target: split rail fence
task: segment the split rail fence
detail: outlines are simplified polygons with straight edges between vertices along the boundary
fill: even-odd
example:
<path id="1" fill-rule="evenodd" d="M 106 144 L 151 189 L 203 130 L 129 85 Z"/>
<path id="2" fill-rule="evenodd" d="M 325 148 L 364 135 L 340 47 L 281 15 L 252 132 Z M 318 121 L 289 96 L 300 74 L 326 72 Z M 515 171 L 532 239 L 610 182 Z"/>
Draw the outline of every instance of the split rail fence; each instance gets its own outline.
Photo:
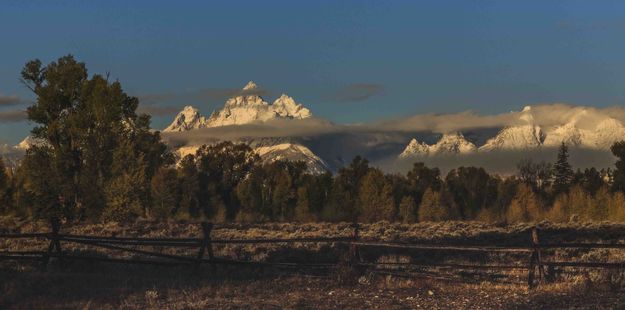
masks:
<path id="1" fill-rule="evenodd" d="M 487 245 L 466 245 L 388 242 L 361 239 L 359 233 L 359 225 L 354 223 L 351 236 L 341 237 L 251 239 L 211 239 L 213 224 L 202 222 L 202 238 L 149 238 L 79 235 L 65 234 L 60 233 L 60 223 L 52 220 L 50 233 L 34 233 L 0 234 L 0 239 L 27 239 L 32 238 L 49 240 L 46 251 L 0 251 L 0 260 L 31 260 L 40 262 L 42 270 L 45 270 L 51 258 L 56 258 L 60 261 L 72 260 L 98 261 L 115 263 L 172 266 L 179 266 L 183 265 L 199 267 L 207 263 L 215 271 L 218 265 L 246 265 L 291 268 L 334 268 L 341 264 L 360 272 L 383 265 L 418 268 L 442 267 L 460 270 L 519 270 L 527 272 L 527 285 L 532 288 L 546 281 L 549 275 L 545 268 L 549 269 L 566 267 L 583 268 L 625 269 L 625 263 L 562 261 L 551 261 L 544 258 L 543 250 L 554 249 L 625 249 L 625 244 L 611 243 L 540 243 L 538 228 L 532 229 L 527 246 Z M 215 257 L 213 246 L 219 244 L 295 244 L 293 243 L 346 244 L 349 252 L 346 261 L 330 263 L 277 262 L 243 261 Z M 426 254 L 430 251 L 453 253 L 462 256 L 469 253 L 527 253 L 527 264 L 473 264 L 438 262 L 406 263 L 385 263 L 364 261 L 360 253 L 367 248 L 405 250 Z M 136 254 L 151 258 L 116 258 L 107 256 L 80 255 L 64 252 L 61 243 L 73 243 Z M 138 246 L 154 246 L 164 248 L 178 248 L 199 249 L 195 257 L 170 254 L 135 248 Z"/>

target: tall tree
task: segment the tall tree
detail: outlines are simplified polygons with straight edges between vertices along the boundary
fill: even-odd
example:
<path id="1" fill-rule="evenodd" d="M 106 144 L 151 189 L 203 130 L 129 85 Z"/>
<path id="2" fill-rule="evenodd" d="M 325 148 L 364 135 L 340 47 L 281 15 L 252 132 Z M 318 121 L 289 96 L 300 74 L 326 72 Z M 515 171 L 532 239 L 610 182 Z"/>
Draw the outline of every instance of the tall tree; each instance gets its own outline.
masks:
<path id="1" fill-rule="evenodd" d="M 531 188 L 531 187 L 526 184 L 521 184 L 518 188 L 517 192 L 506 213 L 506 219 L 508 223 L 523 222 L 531 222 L 539 220 L 543 214 L 539 198 L 537 196 Z"/>
<path id="2" fill-rule="evenodd" d="M 553 173 L 554 179 L 553 183 L 554 193 L 555 195 L 568 191 L 574 176 L 574 173 L 571 166 L 568 161 L 569 155 L 567 146 L 563 141 L 559 148 L 557 156 L 557 160 L 553 166 Z"/>
<path id="3" fill-rule="evenodd" d="M 365 175 L 370 171 L 369 161 L 357 155 L 352 161 L 349 166 L 341 168 L 334 179 L 329 196 L 329 200 L 323 212 L 323 216 L 326 220 L 337 221 L 350 221 L 357 220 L 358 213 L 356 205 L 358 202 L 358 192 L 360 188 L 360 184 Z"/>
<path id="4" fill-rule="evenodd" d="M 440 176 L 440 170 L 437 168 L 428 168 L 423 162 L 416 162 L 406 176 L 408 185 L 408 190 L 413 197 L 417 205 L 421 204 L 421 199 L 426 190 L 430 188 L 435 191 L 439 191 L 441 187 L 442 183 Z"/>
<path id="5" fill-rule="evenodd" d="M 73 56 L 69 55 L 60 58 L 44 67 L 39 59 L 28 62 L 22 70 L 22 81 L 36 96 L 36 102 L 28 108 L 28 118 L 37 125 L 31 130 L 34 137 L 43 140 L 46 147 L 35 148 L 25 156 L 46 157 L 51 164 L 47 167 L 61 185 L 54 187 L 57 204 L 64 210 L 66 215 L 80 216 L 86 214 L 94 216 L 104 208 L 103 204 L 106 193 L 112 194 L 111 188 L 106 189 L 115 179 L 122 178 L 116 171 L 124 170 L 115 168 L 114 155 L 118 147 L 126 148 L 128 141 L 133 144 L 134 158 L 140 158 L 146 163 L 141 184 L 147 183 L 159 165 L 170 158 L 157 132 L 151 132 L 149 128 L 149 116 L 135 114 L 139 99 L 127 95 L 118 81 L 109 82 L 108 78 L 97 74 L 90 77 L 84 63 L 76 61 Z M 149 199 L 149 193 L 141 197 L 142 203 Z M 123 183 L 120 179 L 115 181 L 118 186 Z M 116 165 L 129 165 L 125 162 Z"/>
<path id="6" fill-rule="evenodd" d="M 206 216 L 212 217 L 218 214 L 223 210 L 224 216 L 228 219 L 233 219 L 239 209 L 240 205 L 236 193 L 236 186 L 244 179 L 259 160 L 258 156 L 247 144 L 237 144 L 228 141 L 208 146 L 202 146 L 197 152 L 196 157 L 197 165 L 199 170 L 200 192 L 200 204 Z"/>
<path id="7" fill-rule="evenodd" d="M 405 196 L 401 201 L 399 205 L 398 218 L 404 223 L 414 223 L 417 221 L 418 211 L 417 206 L 413 198 L 409 196 Z"/>
<path id="8" fill-rule="evenodd" d="M 377 169 L 370 169 L 368 173 L 364 176 L 360 186 L 358 197 L 359 213 L 359 220 L 365 222 L 373 222 L 382 220 L 393 221 L 396 215 L 396 211 L 391 184 L 387 182 L 382 172 Z"/>
<path id="9" fill-rule="evenodd" d="M 458 219 L 458 210 L 456 205 L 452 196 L 446 188 L 442 187 L 438 192 L 429 187 L 424 194 L 418 212 L 418 218 L 420 222 L 439 221 L 444 221 Z"/>
<path id="10" fill-rule="evenodd" d="M 541 162 L 535 163 L 530 159 L 526 159 L 521 161 L 517 164 L 517 174 L 521 181 L 531 186 L 534 191 L 540 192 L 549 185 L 549 181 L 552 175 L 552 171 L 551 164 L 545 162 Z"/>
<path id="11" fill-rule="evenodd" d="M 613 155 L 617 157 L 617 160 L 615 164 L 616 168 L 613 173 L 613 177 L 612 190 L 617 191 L 625 192 L 625 141 L 620 141 L 611 146 L 611 150 Z"/>
<path id="12" fill-rule="evenodd" d="M 450 170 L 445 179 L 445 183 L 454 198 L 455 203 L 458 207 L 461 219 L 474 219 L 480 210 L 489 207 L 494 204 L 497 198 L 497 187 L 498 183 L 483 168 L 469 167 L 461 167 Z"/>
<path id="13" fill-rule="evenodd" d="M 177 172 L 180 191 L 180 199 L 177 212 L 176 213 L 177 217 L 184 219 L 196 218 L 200 216 L 200 204 L 199 199 L 200 195 L 199 174 L 196 165 L 194 155 L 186 155 L 180 162 L 178 166 Z"/>
<path id="14" fill-rule="evenodd" d="M 180 201 L 180 189 L 176 169 L 165 167 L 160 167 L 152 178 L 151 183 L 151 207 L 148 214 L 149 217 L 164 220 L 172 217 L 178 208 L 178 205 Z"/>
<path id="15" fill-rule="evenodd" d="M 0 212 L 4 211 L 8 209 L 9 195 L 9 189 L 10 181 L 7 172 L 7 170 L 1 157 L 0 158 Z"/>

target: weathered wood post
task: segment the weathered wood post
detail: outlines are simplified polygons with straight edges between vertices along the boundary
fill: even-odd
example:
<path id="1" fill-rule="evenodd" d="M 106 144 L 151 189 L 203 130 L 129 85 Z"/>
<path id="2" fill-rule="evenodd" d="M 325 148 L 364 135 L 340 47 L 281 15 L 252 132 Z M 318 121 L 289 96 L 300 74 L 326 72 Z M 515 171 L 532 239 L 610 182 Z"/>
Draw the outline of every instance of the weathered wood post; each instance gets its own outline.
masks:
<path id="1" fill-rule="evenodd" d="M 211 236 L 210 237 L 213 227 L 213 223 L 203 222 L 201 224 L 203 235 L 202 241 L 200 247 L 197 258 L 197 263 L 196 268 L 197 270 L 201 266 L 204 254 L 206 252 L 208 253 L 208 257 L 213 271 L 214 273 L 216 270 L 216 266 L 214 262 L 214 255 L 212 247 Z"/>
<path id="2" fill-rule="evenodd" d="M 531 238 L 532 254 L 530 260 L 528 275 L 528 285 L 530 289 L 536 287 L 535 278 L 535 274 L 537 268 L 538 270 L 538 285 L 544 281 L 545 277 L 544 265 L 542 264 L 542 260 L 540 247 L 539 236 L 539 231 L 537 227 L 533 227 L 531 233 Z"/>
<path id="3" fill-rule="evenodd" d="M 361 259 L 358 247 L 358 246 L 354 243 L 359 241 L 360 237 L 359 233 L 360 227 L 359 223 L 354 223 L 350 226 L 353 228 L 352 237 L 352 242 L 350 245 L 350 262 L 349 262 L 351 267 L 354 268 L 359 264 Z"/>
<path id="4" fill-rule="evenodd" d="M 43 257 L 42 266 L 42 270 L 46 271 L 51 257 L 55 251 L 60 262 L 62 262 L 62 252 L 60 244 L 59 236 L 60 226 L 60 219 L 55 217 L 50 220 L 51 227 L 52 231 L 48 234 L 48 238 L 50 242 L 47 250 Z"/>

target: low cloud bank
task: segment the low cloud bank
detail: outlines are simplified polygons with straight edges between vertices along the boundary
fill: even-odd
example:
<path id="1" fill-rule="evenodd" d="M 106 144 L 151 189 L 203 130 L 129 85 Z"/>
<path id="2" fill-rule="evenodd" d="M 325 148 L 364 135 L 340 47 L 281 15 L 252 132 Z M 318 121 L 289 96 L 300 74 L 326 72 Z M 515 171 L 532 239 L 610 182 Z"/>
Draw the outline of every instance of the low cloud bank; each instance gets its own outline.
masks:
<path id="1" fill-rule="evenodd" d="M 5 106 L 18 105 L 24 103 L 24 102 L 22 99 L 17 96 L 8 96 L 0 94 L 0 106 Z"/>
<path id="2" fill-rule="evenodd" d="M 12 122 L 16 122 L 25 121 L 27 118 L 27 112 L 24 110 L 9 110 L 5 111 L 0 111 L 0 122 L 8 123 Z"/>
<path id="3" fill-rule="evenodd" d="M 441 133 L 474 129 L 512 126 L 527 123 L 528 117 L 523 115 L 530 115 L 534 124 L 547 128 L 564 124 L 575 119 L 577 128 L 586 129 L 594 128 L 602 120 L 611 117 L 625 124 L 625 108 L 619 106 L 604 108 L 587 107 L 558 103 L 552 104 L 541 104 L 531 106 L 530 112 L 516 111 L 494 115 L 480 115 L 471 111 L 447 114 L 424 114 L 401 118 L 388 119 L 373 123 L 369 126 L 382 130 L 397 131 L 430 131 Z"/>
<path id="4" fill-rule="evenodd" d="M 423 162 L 430 167 L 438 167 L 444 174 L 450 170 L 462 166 L 469 166 L 482 167 L 490 173 L 505 175 L 509 175 L 516 172 L 516 164 L 525 159 L 530 159 L 536 162 L 542 161 L 552 163 L 556 161 L 557 148 L 541 148 L 533 150 L 505 151 L 479 152 L 471 154 L 409 158 L 405 159 L 399 159 L 396 157 L 389 157 L 373 163 L 385 171 L 403 173 L 409 170 L 415 162 Z M 603 150 L 596 150 L 577 148 L 569 148 L 570 157 L 569 161 L 575 170 L 593 167 L 599 169 L 613 167 L 616 159 L 609 151 Z"/>
<path id="5" fill-rule="evenodd" d="M 216 140 L 235 140 L 261 138 L 301 138 L 318 136 L 331 133 L 343 132 L 347 131 L 348 126 L 338 125 L 332 123 L 321 119 L 312 118 L 301 120 L 276 120 L 263 123 L 225 126 L 209 128 L 204 128 L 181 132 L 163 132 L 162 135 L 164 140 L 175 145 L 187 145 L 185 144 L 198 145 L 214 142 Z"/>

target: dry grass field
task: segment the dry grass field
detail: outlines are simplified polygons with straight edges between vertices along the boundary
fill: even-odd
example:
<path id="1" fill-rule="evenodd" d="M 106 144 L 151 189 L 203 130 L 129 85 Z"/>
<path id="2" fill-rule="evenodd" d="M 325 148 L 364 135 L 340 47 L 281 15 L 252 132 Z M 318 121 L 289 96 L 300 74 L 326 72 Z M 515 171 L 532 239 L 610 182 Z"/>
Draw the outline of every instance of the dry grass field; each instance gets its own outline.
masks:
<path id="1" fill-rule="evenodd" d="M 580 270 L 568 269 L 562 271 L 555 281 L 532 290 L 526 288 L 526 271 L 466 273 L 442 268 L 414 271 L 409 274 L 366 270 L 356 275 L 342 266 L 328 271 L 218 266 L 216 273 L 209 268 L 130 266 L 104 263 L 64 262 L 52 261 L 46 272 L 39 270 L 37 263 L 4 262 L 0 266 L 0 308 L 47 308 L 110 309 L 114 308 L 187 309 L 347 308 L 436 309 L 460 309 L 625 308 L 625 277 L 621 271 Z M 407 224 L 381 223 L 362 225 L 361 234 L 363 239 L 390 241 L 460 244 L 485 244 L 527 245 L 532 225 L 524 224 L 510 226 L 460 222 Z M 267 262 L 331 262 L 343 259 L 346 251 L 345 245 L 295 244 L 215 245 L 215 256 Z M 216 239 L 249 238 L 276 238 L 349 236 L 353 230 L 348 223 L 268 223 L 241 225 L 237 224 L 217 225 L 212 236 Z M 62 233 L 108 236 L 158 237 L 200 237 L 200 225 L 189 223 L 159 223 L 139 221 L 131 224 L 114 223 L 69 225 L 62 226 Z M 542 240 L 578 242 L 622 242 L 625 238 L 625 225 L 609 223 L 576 223 L 556 224 L 539 222 Z M 468 259 L 473 262 L 504 261 L 527 265 L 528 255 L 500 255 L 459 257 L 430 251 L 415 253 L 362 251 L 365 260 L 376 262 L 421 260 L 426 259 L 453 261 Z M 556 250 L 544 254 L 547 259 L 589 261 L 625 261 L 625 250 Z M 39 232 L 48 230 L 45 223 L 22 222 L 12 218 L 1 218 L 0 225 L 2 232 Z M 46 240 L 0 240 L 0 250 L 41 250 L 47 246 Z M 82 245 L 63 244 L 64 251 L 126 258 L 130 254 L 99 250 Z M 194 255 L 184 250 L 154 249 L 158 251 Z"/>

